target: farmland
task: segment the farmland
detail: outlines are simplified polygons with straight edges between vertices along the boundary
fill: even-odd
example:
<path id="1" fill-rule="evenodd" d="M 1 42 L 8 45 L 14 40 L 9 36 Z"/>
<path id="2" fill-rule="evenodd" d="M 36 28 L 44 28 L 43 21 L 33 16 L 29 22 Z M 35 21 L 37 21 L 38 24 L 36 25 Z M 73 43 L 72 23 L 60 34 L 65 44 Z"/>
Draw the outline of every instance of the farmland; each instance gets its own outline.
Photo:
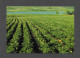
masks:
<path id="1" fill-rule="evenodd" d="M 8 23 L 6 23 L 7 27 L 6 25 L 7 33 L 6 31 L 7 41 L 7 53 L 74 53 L 74 15 L 60 14 L 53 14 L 55 15 L 51 14 L 14 14 L 16 15 L 12 14 L 7 14 L 6 22 Z"/>
<path id="2" fill-rule="evenodd" d="M 50 11 L 55 12 L 53 11 L 66 12 L 67 10 L 71 11 L 74 11 L 74 7 L 72 5 L 71 7 L 65 6 L 26 6 L 28 7 L 24 6 L 7 6 L 7 12 L 24 12 L 28 11 L 29 12 L 45 12 L 43 11 L 48 12 L 52 12 Z"/>

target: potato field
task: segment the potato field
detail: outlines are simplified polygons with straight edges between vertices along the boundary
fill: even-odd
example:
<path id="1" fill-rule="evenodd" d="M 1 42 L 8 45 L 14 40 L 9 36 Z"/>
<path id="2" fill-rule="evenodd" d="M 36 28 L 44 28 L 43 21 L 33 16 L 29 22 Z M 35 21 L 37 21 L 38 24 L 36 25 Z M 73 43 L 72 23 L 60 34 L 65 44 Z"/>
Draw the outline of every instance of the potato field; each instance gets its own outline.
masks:
<path id="1" fill-rule="evenodd" d="M 25 15 L 26 14 L 22 15 L 24 14 L 20 15 L 16 14 L 17 15 L 7 15 L 6 26 L 7 24 L 6 28 L 7 32 L 6 31 L 7 41 L 7 53 L 74 53 L 74 15 L 62 15 L 58 14 L 60 15 L 44 14 L 33 14 L 35 15 L 31 14 Z"/>

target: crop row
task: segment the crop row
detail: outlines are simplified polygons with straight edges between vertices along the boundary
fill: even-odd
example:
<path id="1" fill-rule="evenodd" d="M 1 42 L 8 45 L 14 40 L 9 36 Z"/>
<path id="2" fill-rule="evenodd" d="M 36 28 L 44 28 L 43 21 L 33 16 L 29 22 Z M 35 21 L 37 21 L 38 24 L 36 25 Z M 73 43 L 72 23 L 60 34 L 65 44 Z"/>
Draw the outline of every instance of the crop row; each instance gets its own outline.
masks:
<path id="1" fill-rule="evenodd" d="M 58 18 L 55 22 L 55 18 L 54 21 L 52 18 L 48 17 L 48 19 L 52 20 L 50 21 L 45 19 L 47 18 L 44 17 L 38 18 L 34 17 L 36 18 L 30 18 L 32 17 L 28 18 L 26 18 L 22 17 L 24 18 L 18 17 L 19 18 L 13 17 L 15 18 L 8 18 L 7 21 L 7 53 L 73 53 L 74 51 L 74 34 L 73 30 L 74 31 L 73 27 L 73 23 L 72 22 L 67 20 L 63 20 L 65 18 L 58 19 L 60 18 Z M 66 21 L 67 22 L 71 24 L 68 24 L 64 23 Z M 63 23 L 62 20 L 63 21 L 65 21 Z M 42 18 L 43 18 L 43 22 L 42 19 Z M 60 23 L 61 22 L 62 22 L 62 24 Z"/>

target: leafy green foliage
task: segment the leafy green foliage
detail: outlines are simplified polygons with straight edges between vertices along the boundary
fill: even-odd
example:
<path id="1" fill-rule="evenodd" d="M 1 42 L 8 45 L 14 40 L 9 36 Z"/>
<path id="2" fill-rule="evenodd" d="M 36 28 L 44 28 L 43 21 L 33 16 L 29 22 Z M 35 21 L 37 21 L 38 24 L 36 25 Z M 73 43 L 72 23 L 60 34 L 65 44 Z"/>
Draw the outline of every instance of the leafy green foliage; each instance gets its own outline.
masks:
<path id="1" fill-rule="evenodd" d="M 37 16 L 36 14 L 34 15 L 30 14 L 26 15 L 21 15 L 17 14 L 19 15 L 12 15 L 8 17 L 7 16 L 7 28 L 9 28 L 8 26 L 10 26 L 14 21 L 15 23 L 13 24 L 11 29 L 7 32 L 7 37 L 8 39 L 6 40 L 11 39 L 10 42 L 8 42 L 7 47 L 7 53 L 74 53 L 74 15 L 57 15 L 59 14 L 55 15 L 50 14 L 46 15 L 38 14 Z M 17 23 L 18 23 L 18 25 L 15 32 L 12 37 L 13 38 L 10 38 L 10 34 L 11 35 L 13 30 Z M 14 18 L 12 22 L 9 24 L 8 24 L 12 19 L 11 20 L 12 16 Z M 17 16 L 18 21 L 16 20 L 15 22 L 15 19 Z M 22 42 L 19 41 L 22 40 Z M 23 32 L 22 31 L 23 29 Z M 23 37 L 22 35 L 23 34 Z"/>

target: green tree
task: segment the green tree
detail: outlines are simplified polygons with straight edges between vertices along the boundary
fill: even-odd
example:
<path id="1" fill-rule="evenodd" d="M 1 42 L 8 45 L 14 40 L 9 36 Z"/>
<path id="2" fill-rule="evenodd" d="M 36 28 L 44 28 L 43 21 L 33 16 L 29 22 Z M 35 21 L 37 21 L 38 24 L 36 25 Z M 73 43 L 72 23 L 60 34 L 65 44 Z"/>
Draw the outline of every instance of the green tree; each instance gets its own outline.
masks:
<path id="1" fill-rule="evenodd" d="M 69 9 L 66 13 L 69 15 L 73 15 L 74 13 L 74 11 L 69 11 Z"/>

